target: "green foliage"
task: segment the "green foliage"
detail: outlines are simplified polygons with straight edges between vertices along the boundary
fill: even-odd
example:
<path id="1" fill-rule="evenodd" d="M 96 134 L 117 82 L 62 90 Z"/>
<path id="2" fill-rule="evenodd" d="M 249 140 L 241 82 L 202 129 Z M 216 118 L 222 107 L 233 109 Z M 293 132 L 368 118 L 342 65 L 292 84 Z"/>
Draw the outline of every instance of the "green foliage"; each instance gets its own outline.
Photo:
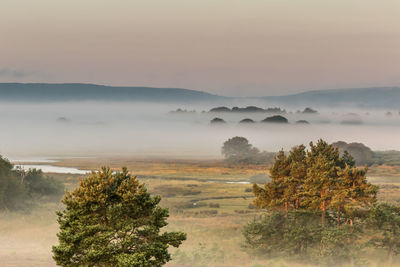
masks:
<path id="1" fill-rule="evenodd" d="M 350 264 L 363 265 L 365 253 L 363 249 L 371 245 L 385 248 L 388 252 L 388 258 L 391 262 L 392 255 L 400 252 L 400 207 L 383 204 L 376 205 L 377 187 L 368 183 L 366 178 L 367 168 L 356 168 L 354 160 L 350 154 L 346 152 L 341 156 L 336 148 L 320 139 L 316 144 L 310 142 L 310 150 L 306 151 L 303 145 L 293 148 L 287 157 L 282 150 L 275 158 L 275 162 L 270 169 L 271 181 L 266 183 L 263 187 L 253 184 L 253 190 L 255 197 L 253 203 L 258 208 L 266 209 L 267 213 L 261 220 L 253 221 L 244 228 L 246 246 L 250 251 L 273 257 L 283 257 L 295 261 L 305 261 L 327 266 Z"/>
<path id="2" fill-rule="evenodd" d="M 340 153 L 343 157 L 346 157 L 345 153 L 349 154 L 353 157 L 354 163 L 355 163 L 359 166 L 367 165 L 371 165 L 375 163 L 376 161 L 375 157 L 375 153 L 368 147 L 361 143 L 348 143 L 341 141 L 339 141 L 332 144 L 335 147 L 339 149 Z"/>
<path id="3" fill-rule="evenodd" d="M 177 232 L 168 232 L 160 233 L 160 229 L 167 225 L 168 209 L 159 207 L 160 197 L 152 197 L 143 184 L 140 184 L 136 177 L 131 176 L 126 168 L 114 173 L 107 167 L 98 172 L 94 172 L 85 179 L 81 180 L 79 187 L 71 192 L 67 192 L 62 202 L 66 205 L 65 210 L 57 213 L 60 230 L 58 234 L 59 246 L 53 246 L 53 257 L 58 265 L 67 266 L 161 266 L 171 259 L 167 246 L 178 247 L 186 237 L 185 233 Z"/>
<path id="4" fill-rule="evenodd" d="M 262 217 L 260 220 L 255 220 L 245 226 L 243 232 L 245 239 L 245 248 L 251 248 L 250 252 L 258 254 L 266 255 L 270 257 L 281 257 L 289 255 L 297 257 L 303 254 L 320 238 L 317 234 L 321 232 L 321 227 L 315 219 L 315 215 L 311 212 L 307 212 L 308 216 L 304 216 L 304 212 L 290 212 L 287 214 L 280 212 L 272 212 Z"/>
<path id="5" fill-rule="evenodd" d="M 369 221 L 370 225 L 374 230 L 372 239 L 370 241 L 374 246 L 381 247 L 386 249 L 388 256 L 388 260 L 391 264 L 392 260 L 393 254 L 400 254 L 400 207 L 392 205 L 382 203 L 377 205 L 372 208 L 369 214 Z"/>
<path id="6" fill-rule="evenodd" d="M 400 151 L 375 151 L 374 154 L 374 164 L 382 165 L 383 164 L 391 166 L 396 166 L 400 165 Z"/>
<path id="7" fill-rule="evenodd" d="M 273 258 L 284 258 L 289 261 L 301 263 L 324 265 L 325 266 L 341 266 L 350 262 L 359 263 L 363 262 L 361 257 L 361 253 L 363 245 L 359 240 L 362 233 L 360 227 L 352 227 L 348 225 L 338 225 L 332 220 L 323 225 L 319 219 L 320 215 L 318 212 L 304 211 L 290 211 L 286 214 L 282 212 L 270 212 L 258 220 L 254 220 L 246 225 L 243 230 L 245 241 L 244 248 L 248 250 L 251 254 L 266 256 L 270 259 Z"/>
<path id="8" fill-rule="evenodd" d="M 64 190 L 63 184 L 59 181 L 51 177 L 44 176 L 42 170 L 38 169 L 31 169 L 26 172 L 22 172 L 23 178 L 24 184 L 25 184 L 30 195 L 53 195 L 57 196 L 62 194 Z"/>
<path id="9" fill-rule="evenodd" d="M 336 213 L 337 223 L 341 224 L 344 218 L 348 222 L 352 222 L 357 215 L 356 211 L 362 208 L 366 208 L 376 201 L 377 188 L 366 181 L 366 175 L 367 169 L 358 169 L 354 167 L 352 156 L 346 153 L 344 158 L 340 156 L 338 149 L 320 139 L 316 144 L 311 142 L 309 151 L 305 151 L 305 146 L 301 145 L 293 148 L 287 157 L 283 151 L 279 152 L 275 159 L 274 163 L 270 169 L 271 178 L 271 182 L 266 183 L 263 188 L 255 184 L 253 186 L 253 191 L 256 197 L 253 203 L 259 208 L 274 210 L 284 210 L 287 212 L 293 209 L 298 210 L 303 209 L 317 212 L 321 212 L 321 219 L 323 224 L 326 217 Z"/>
<path id="10" fill-rule="evenodd" d="M 363 249 L 366 244 L 359 238 L 362 238 L 362 230 L 360 226 L 340 225 L 331 225 L 322 229 L 321 238 L 318 242 L 317 248 L 311 256 L 315 262 L 325 266 L 336 266 L 334 265 L 342 266 L 346 264 L 353 263 L 359 266 L 364 266 L 363 253 Z"/>
<path id="11" fill-rule="evenodd" d="M 31 169 L 27 171 L 19 169 L 14 169 L 14 166 L 6 159 L 0 156 L 0 211 L 26 210 L 31 206 L 32 200 L 45 196 L 60 196 L 64 189 L 63 184 L 51 177 L 45 177 L 40 169 Z"/>
<path id="12" fill-rule="evenodd" d="M 0 211 L 5 210 L 14 210 L 26 208 L 25 204 L 28 199 L 27 191 L 25 186 L 19 173 L 13 170 L 13 165 L 6 159 L 0 156 Z"/>

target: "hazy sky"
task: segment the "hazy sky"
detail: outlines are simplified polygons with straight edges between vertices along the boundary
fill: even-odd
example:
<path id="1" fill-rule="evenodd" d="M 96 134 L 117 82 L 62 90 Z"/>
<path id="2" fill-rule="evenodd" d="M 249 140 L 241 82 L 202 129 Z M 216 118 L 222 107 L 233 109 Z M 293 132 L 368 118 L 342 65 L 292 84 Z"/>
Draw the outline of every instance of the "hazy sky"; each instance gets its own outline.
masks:
<path id="1" fill-rule="evenodd" d="M 394 0 L 227 0 L 143 0 L 0 0 L 0 82 L 86 82 L 103 84 L 190 88 L 225 95 L 277 95 L 317 89 L 390 85 L 400 85 L 400 0 Z"/>

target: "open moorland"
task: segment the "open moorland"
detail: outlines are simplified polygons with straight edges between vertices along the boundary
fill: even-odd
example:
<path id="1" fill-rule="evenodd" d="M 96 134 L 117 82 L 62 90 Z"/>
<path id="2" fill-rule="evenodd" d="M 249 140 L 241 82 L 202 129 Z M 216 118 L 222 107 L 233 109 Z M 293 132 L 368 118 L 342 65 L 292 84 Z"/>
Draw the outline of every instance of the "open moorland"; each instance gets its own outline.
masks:
<path id="1" fill-rule="evenodd" d="M 242 229 L 244 225 L 263 213 L 252 205 L 253 195 L 250 182 L 256 181 L 254 177 L 265 179 L 269 165 L 233 165 L 220 160 L 178 160 L 119 158 L 104 158 L 65 159 L 54 164 L 58 166 L 73 167 L 84 169 L 96 169 L 106 165 L 115 170 L 124 165 L 143 182 L 151 193 L 162 196 L 161 205 L 170 209 L 169 225 L 165 229 L 172 231 L 179 230 L 187 233 L 187 239 L 179 249 L 171 248 L 173 259 L 166 266 L 292 266 L 292 264 L 281 260 L 270 260 L 249 255 L 242 249 L 243 241 Z M 56 233 L 58 232 L 55 211 L 61 209 L 62 205 L 57 200 L 41 199 L 28 210 L 16 213 L 12 212 L 3 213 L 0 219 L 0 257 L 2 261 L 2 266 L 55 266 L 51 256 L 51 246 L 57 243 Z M 378 199 L 382 201 L 393 202 L 400 202 L 400 166 L 373 165 L 369 169 L 368 179 L 380 187 Z M 57 174 L 49 174 L 64 184 L 69 191 L 77 186 L 83 175 Z"/>

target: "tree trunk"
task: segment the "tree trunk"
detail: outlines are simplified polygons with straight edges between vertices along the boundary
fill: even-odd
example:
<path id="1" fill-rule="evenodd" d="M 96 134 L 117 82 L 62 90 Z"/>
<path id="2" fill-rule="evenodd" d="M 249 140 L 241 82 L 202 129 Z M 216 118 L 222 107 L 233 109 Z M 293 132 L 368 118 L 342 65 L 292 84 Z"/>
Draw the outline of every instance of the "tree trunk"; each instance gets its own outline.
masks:
<path id="1" fill-rule="evenodd" d="M 288 201 L 285 201 L 285 216 L 287 219 L 288 207 Z"/>
<path id="2" fill-rule="evenodd" d="M 341 210 L 339 206 L 338 208 L 337 215 L 337 224 L 340 225 L 340 218 L 341 220 L 340 214 Z"/>
<path id="3" fill-rule="evenodd" d="M 390 267 L 392 265 L 393 255 L 393 249 L 394 245 L 392 244 L 391 244 L 388 251 L 388 256 L 387 260 Z"/>
<path id="4" fill-rule="evenodd" d="M 325 217 L 326 207 L 326 203 L 324 197 L 324 192 L 322 191 L 321 190 L 320 194 L 322 202 L 321 203 L 321 213 L 322 211 L 321 218 L 321 222 L 322 226 L 325 226 Z"/>

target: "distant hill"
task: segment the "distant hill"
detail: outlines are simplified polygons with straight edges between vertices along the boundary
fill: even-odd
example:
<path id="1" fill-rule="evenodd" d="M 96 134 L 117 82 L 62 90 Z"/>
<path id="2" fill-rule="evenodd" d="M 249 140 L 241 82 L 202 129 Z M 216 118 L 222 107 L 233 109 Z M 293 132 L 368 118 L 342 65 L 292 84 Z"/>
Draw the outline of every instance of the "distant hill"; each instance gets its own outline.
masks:
<path id="1" fill-rule="evenodd" d="M 199 91 L 175 88 L 130 87 L 125 87 L 107 86 L 91 84 L 70 83 L 62 84 L 34 83 L 0 83 L 0 101 L 39 101 L 43 102 L 54 101 L 88 101 L 92 100 L 99 101 L 136 101 L 159 102 L 174 102 L 178 103 L 197 102 L 222 102 L 229 99 L 228 97 L 219 96 Z"/>
<path id="2" fill-rule="evenodd" d="M 347 106 L 354 106 L 368 108 L 393 108 L 400 109 L 400 87 L 375 87 L 373 88 L 363 88 L 341 89 L 311 91 L 295 94 L 283 96 L 271 96 L 261 97 L 261 99 L 274 104 L 281 104 L 293 106 L 326 106 L 331 107 L 340 105 Z"/>
<path id="3" fill-rule="evenodd" d="M 227 97 L 194 90 L 175 88 L 133 87 L 107 86 L 91 84 L 73 83 L 58 84 L 42 83 L 0 83 L 0 101 L 34 101 L 38 102 L 63 101 L 134 101 L 172 103 L 203 103 L 219 105 L 239 103 L 244 105 L 256 102 L 260 104 L 260 100 L 267 105 L 277 105 L 297 107 L 302 108 L 310 106 L 315 107 L 329 107 L 346 106 L 370 108 L 400 109 L 400 87 L 386 87 L 343 89 L 312 91 L 302 93 L 282 96 L 248 97 Z M 253 112 L 256 107 L 250 106 L 246 108 L 239 108 L 235 107 L 228 111 L 235 112 Z M 265 112 L 274 110 L 268 108 Z"/>

